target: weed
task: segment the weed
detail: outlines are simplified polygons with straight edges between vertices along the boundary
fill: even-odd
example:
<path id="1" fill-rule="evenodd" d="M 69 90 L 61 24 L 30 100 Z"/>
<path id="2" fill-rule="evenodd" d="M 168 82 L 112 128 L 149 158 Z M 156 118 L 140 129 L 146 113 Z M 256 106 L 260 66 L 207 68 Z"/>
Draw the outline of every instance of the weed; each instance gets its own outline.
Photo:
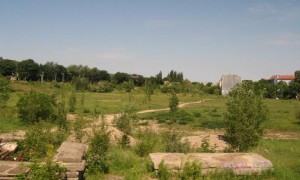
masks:
<path id="1" fill-rule="evenodd" d="M 85 122 L 83 116 L 78 117 L 80 118 L 77 117 L 73 124 L 73 129 L 75 136 L 76 140 L 80 142 L 82 142 L 82 138 L 83 138 L 85 134 L 84 130 L 85 126 Z"/>
<path id="2" fill-rule="evenodd" d="M 119 145 L 120 144 L 122 148 L 126 148 L 130 147 L 130 139 L 128 135 L 124 133 L 119 141 Z"/>
<path id="3" fill-rule="evenodd" d="M 69 112 L 74 112 L 75 110 L 76 103 L 77 101 L 75 92 L 72 92 L 69 98 Z"/>
<path id="4" fill-rule="evenodd" d="M 178 131 L 172 130 L 171 131 L 165 132 L 162 135 L 163 140 L 166 153 L 167 152 L 180 152 L 185 153 L 189 151 L 190 151 L 190 145 L 188 141 L 186 140 L 185 142 L 181 142 L 181 138 L 182 136 Z"/>
<path id="5" fill-rule="evenodd" d="M 210 146 L 209 140 L 209 136 L 205 136 L 202 140 L 200 150 L 200 152 L 207 152 L 211 153 L 216 152 L 216 149 L 217 147 L 215 143 L 213 147 Z"/>

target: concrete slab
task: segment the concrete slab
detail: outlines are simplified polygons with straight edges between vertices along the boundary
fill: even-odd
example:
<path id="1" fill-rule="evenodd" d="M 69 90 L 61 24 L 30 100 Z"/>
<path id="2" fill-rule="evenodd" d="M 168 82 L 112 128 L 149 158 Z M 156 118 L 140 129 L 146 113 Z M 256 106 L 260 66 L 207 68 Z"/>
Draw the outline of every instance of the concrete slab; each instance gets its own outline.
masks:
<path id="1" fill-rule="evenodd" d="M 150 157 L 154 165 L 154 168 L 157 169 L 158 169 L 159 165 L 161 162 L 162 161 L 164 161 L 164 165 L 165 164 L 171 169 L 181 169 L 182 163 L 184 160 L 185 162 L 185 154 L 181 153 L 152 153 L 151 152 Z"/>
<path id="2" fill-rule="evenodd" d="M 57 150 L 58 152 L 54 159 L 57 161 L 68 163 L 80 163 L 82 160 L 86 150 L 86 145 L 81 143 L 71 142 L 63 142 L 59 149 Z"/>
<path id="3" fill-rule="evenodd" d="M 83 171 L 85 170 L 86 162 L 84 159 L 82 162 L 78 163 L 60 163 L 63 165 L 68 169 L 66 170 L 72 172 L 79 171 L 77 172 Z"/>
<path id="4" fill-rule="evenodd" d="M 17 142 L 5 142 L 7 143 L 2 143 L 0 144 L 0 148 L 2 151 L 6 151 L 13 152 L 15 151 L 18 145 L 17 146 Z"/>
<path id="5" fill-rule="evenodd" d="M 158 166 L 160 162 L 164 161 L 165 164 L 169 169 L 174 170 L 182 169 L 185 163 L 189 161 L 190 162 L 199 162 L 201 165 L 201 170 L 203 174 L 208 172 L 215 171 L 218 169 L 228 169 L 232 170 L 235 174 L 246 174 L 259 173 L 268 169 L 272 168 L 273 166 L 271 162 L 265 158 L 257 154 L 253 153 L 191 153 L 187 154 L 179 153 L 150 153 L 150 157 L 154 165 L 154 169 L 158 170 Z"/>
<path id="6" fill-rule="evenodd" d="M 19 174 L 23 173 L 27 173 L 29 171 L 29 167 L 30 163 L 26 162 L 22 162 L 8 161 L 0 161 L 0 178 L 5 179 L 7 177 L 15 177 Z"/>

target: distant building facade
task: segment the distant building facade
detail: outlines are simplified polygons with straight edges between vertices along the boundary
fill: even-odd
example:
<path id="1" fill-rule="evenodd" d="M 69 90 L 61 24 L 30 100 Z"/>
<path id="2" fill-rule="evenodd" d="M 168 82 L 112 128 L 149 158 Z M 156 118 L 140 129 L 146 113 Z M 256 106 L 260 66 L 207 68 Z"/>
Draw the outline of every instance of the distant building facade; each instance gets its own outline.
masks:
<path id="1" fill-rule="evenodd" d="M 272 83 L 275 84 L 276 84 L 281 81 L 283 81 L 287 83 L 288 84 L 293 80 L 295 79 L 295 75 L 274 75 L 268 79 L 267 80 Z"/>
<path id="2" fill-rule="evenodd" d="M 219 85 L 221 89 L 221 93 L 223 96 L 228 95 L 228 94 L 233 87 L 238 84 L 242 82 L 242 80 L 240 76 L 234 75 L 222 75 L 222 76 L 219 82 Z"/>

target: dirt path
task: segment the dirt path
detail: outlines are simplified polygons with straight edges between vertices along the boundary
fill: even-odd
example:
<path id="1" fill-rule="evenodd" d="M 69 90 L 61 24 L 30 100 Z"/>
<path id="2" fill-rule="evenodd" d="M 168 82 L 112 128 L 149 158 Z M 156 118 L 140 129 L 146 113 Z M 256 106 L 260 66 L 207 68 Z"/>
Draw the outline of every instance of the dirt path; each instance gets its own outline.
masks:
<path id="1" fill-rule="evenodd" d="M 145 110 L 137 112 L 137 114 L 141 114 L 154 112 L 167 111 L 171 109 L 169 108 L 164 108 L 160 109 L 157 109 Z M 192 104 L 199 104 L 206 101 L 211 100 L 209 99 L 206 99 L 202 100 L 194 102 L 181 103 L 177 106 L 180 108 L 182 108 Z"/>

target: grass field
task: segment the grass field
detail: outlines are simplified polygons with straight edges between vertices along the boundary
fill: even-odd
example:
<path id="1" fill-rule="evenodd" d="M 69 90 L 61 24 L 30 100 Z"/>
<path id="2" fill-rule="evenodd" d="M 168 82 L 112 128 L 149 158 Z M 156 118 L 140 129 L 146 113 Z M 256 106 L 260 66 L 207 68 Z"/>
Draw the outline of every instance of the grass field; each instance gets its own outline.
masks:
<path id="1" fill-rule="evenodd" d="M 300 102 L 295 100 L 279 100 L 267 99 L 266 101 L 270 114 L 270 120 L 264 125 L 268 131 L 279 133 L 292 133 L 296 134 L 298 138 L 292 139 L 263 139 L 257 148 L 253 149 L 252 152 L 256 152 L 271 160 L 274 164 L 275 174 L 271 176 L 271 179 L 296 179 L 300 177 L 300 122 L 296 118 L 295 114 L 300 111 Z M 173 114 L 168 111 L 141 114 L 137 115 L 139 119 L 154 119 L 167 128 L 174 128 L 183 129 L 187 131 L 211 129 L 220 129 L 224 128 L 224 123 L 223 116 L 226 110 L 225 104 L 227 99 L 221 96 L 209 95 L 190 95 L 178 94 L 178 98 L 181 103 L 186 102 L 196 102 L 202 100 L 206 100 L 201 103 L 189 105 L 181 109 L 177 113 Z M 147 102 L 145 94 L 141 90 L 137 89 L 130 94 L 123 92 L 102 93 L 76 92 L 77 104 L 74 114 L 83 114 L 86 116 L 91 116 L 96 108 L 101 114 L 110 114 L 119 113 L 122 105 L 131 102 L 136 107 L 137 111 L 152 109 L 168 108 L 170 95 L 157 92 L 151 96 L 151 101 Z M 64 97 L 66 104 L 73 88 L 70 84 L 59 85 L 52 83 L 43 84 L 35 83 L 12 83 L 13 92 L 5 108 L 0 109 L 0 133 L 29 128 L 21 123 L 18 118 L 18 111 L 16 104 L 23 94 L 32 90 L 49 94 L 52 93 L 59 97 Z M 113 154 L 111 172 L 115 174 L 123 175 L 129 179 L 142 176 L 143 175 L 148 176 L 152 174 L 147 172 L 147 163 L 146 159 L 138 157 L 133 150 L 123 150 L 118 147 L 114 147 L 109 154 Z M 119 163 L 119 159 L 125 160 Z M 127 159 L 122 159 L 122 157 L 127 157 Z"/>

